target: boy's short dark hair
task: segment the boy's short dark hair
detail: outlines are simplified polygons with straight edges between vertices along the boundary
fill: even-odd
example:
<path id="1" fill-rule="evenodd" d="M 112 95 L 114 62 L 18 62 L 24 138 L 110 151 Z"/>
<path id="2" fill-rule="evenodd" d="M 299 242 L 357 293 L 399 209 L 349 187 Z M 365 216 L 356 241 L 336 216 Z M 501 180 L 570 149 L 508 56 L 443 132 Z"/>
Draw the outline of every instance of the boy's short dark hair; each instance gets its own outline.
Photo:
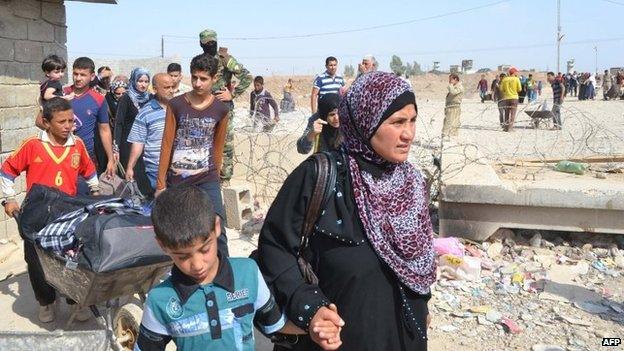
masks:
<path id="1" fill-rule="evenodd" d="M 102 66 L 100 67 L 99 67 L 97 71 L 98 73 L 99 74 L 106 70 L 111 71 L 110 67 L 106 66 Z"/>
<path id="2" fill-rule="evenodd" d="M 63 111 L 72 110 L 71 104 L 69 101 L 60 97 L 56 96 L 49 100 L 45 101 L 43 108 L 43 118 L 49 122 L 52 120 L 54 113 Z"/>
<path id="3" fill-rule="evenodd" d="M 54 54 L 51 54 L 44 58 L 41 67 L 44 72 L 48 73 L 55 70 L 60 69 L 66 69 L 67 65 L 66 61 L 63 58 L 58 56 Z"/>
<path id="4" fill-rule="evenodd" d="M 451 79 L 457 80 L 459 81 L 460 80 L 459 75 L 455 73 L 451 73 L 449 76 Z"/>
<path id="5" fill-rule="evenodd" d="M 170 63 L 167 67 L 167 73 L 177 72 L 181 72 L 182 70 L 182 68 L 180 64 L 176 63 Z"/>
<path id="6" fill-rule="evenodd" d="M 547 73 L 547 77 L 549 74 L 551 76 L 555 76 L 555 73 L 551 71 Z"/>
<path id="7" fill-rule="evenodd" d="M 190 72 L 192 73 L 198 71 L 203 71 L 207 72 L 211 76 L 215 76 L 217 72 L 219 62 L 216 58 L 210 55 L 206 54 L 201 54 L 196 56 L 191 60 L 190 67 Z"/>
<path id="8" fill-rule="evenodd" d="M 256 76 L 254 79 L 254 83 L 258 83 L 262 85 L 264 85 L 264 80 L 262 76 Z"/>
<path id="9" fill-rule="evenodd" d="M 73 63 L 73 69 L 87 69 L 91 71 L 89 72 L 95 73 L 95 65 L 93 60 L 87 57 L 78 57 Z"/>
<path id="10" fill-rule="evenodd" d="M 168 188 L 156 198 L 151 214 L 151 218 L 153 223 L 156 236 L 163 246 L 172 249 L 176 249 L 191 246 L 198 240 L 205 241 L 213 233 L 215 226 L 216 216 L 214 206 L 210 199 L 199 187 L 192 185 L 183 185 L 169 188 Z"/>
<path id="11" fill-rule="evenodd" d="M 326 67 L 330 62 L 336 62 L 337 64 L 338 60 L 336 57 L 330 56 L 326 58 L 325 63 Z"/>

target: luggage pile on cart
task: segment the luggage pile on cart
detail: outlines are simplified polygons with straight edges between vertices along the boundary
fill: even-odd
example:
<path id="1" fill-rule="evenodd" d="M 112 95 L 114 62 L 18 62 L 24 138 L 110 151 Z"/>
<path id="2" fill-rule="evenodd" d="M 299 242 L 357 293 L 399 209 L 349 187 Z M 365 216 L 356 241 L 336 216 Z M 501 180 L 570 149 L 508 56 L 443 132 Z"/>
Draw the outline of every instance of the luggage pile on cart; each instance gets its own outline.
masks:
<path id="1" fill-rule="evenodd" d="M 136 340 L 146 293 L 170 271 L 171 262 L 157 244 L 149 215 L 141 206 L 128 199 L 108 197 L 71 197 L 55 189 L 35 184 L 26 196 L 17 220 L 21 238 L 33 242 L 47 282 L 61 294 L 73 300 L 81 307 L 89 307 L 100 324 L 105 328 L 112 347 L 119 350 L 132 350 Z M 72 314 L 67 324 L 69 326 L 75 318 Z M 140 302 L 132 302 L 137 294 Z"/>

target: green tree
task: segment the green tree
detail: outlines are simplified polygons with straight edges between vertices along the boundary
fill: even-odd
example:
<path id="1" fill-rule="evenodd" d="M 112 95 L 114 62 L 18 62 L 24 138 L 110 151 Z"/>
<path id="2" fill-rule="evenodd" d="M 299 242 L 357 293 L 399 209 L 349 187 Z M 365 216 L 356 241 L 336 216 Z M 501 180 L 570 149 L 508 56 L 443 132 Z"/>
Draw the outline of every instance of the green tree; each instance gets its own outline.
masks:
<path id="1" fill-rule="evenodd" d="M 344 67 L 344 71 L 343 75 L 348 78 L 351 78 L 355 76 L 355 70 L 353 66 L 351 65 L 347 65 Z"/>
<path id="2" fill-rule="evenodd" d="M 393 55 L 391 59 L 390 66 L 391 71 L 398 75 L 403 75 L 405 72 L 406 67 L 403 65 L 402 61 L 398 56 L 394 55 Z"/>
<path id="3" fill-rule="evenodd" d="M 412 65 L 408 62 L 405 66 L 405 75 L 412 76 L 413 74 L 413 69 Z"/>
<path id="4" fill-rule="evenodd" d="M 421 75 L 424 73 L 421 68 L 420 64 L 418 62 L 414 61 L 412 66 L 412 70 L 410 74 L 411 75 Z"/>

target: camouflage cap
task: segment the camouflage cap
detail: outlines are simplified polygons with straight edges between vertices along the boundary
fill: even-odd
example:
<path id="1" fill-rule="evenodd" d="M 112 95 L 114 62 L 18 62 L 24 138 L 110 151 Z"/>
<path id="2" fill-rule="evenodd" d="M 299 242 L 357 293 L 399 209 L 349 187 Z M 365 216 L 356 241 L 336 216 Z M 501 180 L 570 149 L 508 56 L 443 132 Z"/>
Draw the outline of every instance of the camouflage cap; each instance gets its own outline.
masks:
<path id="1" fill-rule="evenodd" d="M 202 31 L 199 35 L 200 41 L 203 45 L 211 41 L 217 41 L 217 32 L 209 29 L 207 29 Z"/>

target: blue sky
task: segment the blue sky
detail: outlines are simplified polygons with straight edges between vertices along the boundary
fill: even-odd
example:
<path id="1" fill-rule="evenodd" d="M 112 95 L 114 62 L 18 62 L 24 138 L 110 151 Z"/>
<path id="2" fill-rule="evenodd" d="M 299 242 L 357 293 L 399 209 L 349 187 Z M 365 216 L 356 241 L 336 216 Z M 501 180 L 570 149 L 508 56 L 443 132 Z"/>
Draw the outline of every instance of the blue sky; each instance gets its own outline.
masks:
<path id="1" fill-rule="evenodd" d="M 473 59 L 475 68 L 494 68 L 500 64 L 510 64 L 526 69 L 554 70 L 556 66 L 555 34 L 556 30 L 556 0 L 497 1 L 493 0 L 452 1 L 448 0 L 428 1 L 359 0 L 317 1 L 268 0 L 260 1 L 222 1 L 119 0 L 117 5 L 66 2 L 68 34 L 67 45 L 70 57 L 84 56 L 119 58 L 159 57 L 162 35 L 191 38 L 165 38 L 165 56 L 180 56 L 184 68 L 200 50 L 196 37 L 203 28 L 211 28 L 219 33 L 219 45 L 229 47 L 229 52 L 255 74 L 311 74 L 323 71 L 324 58 L 330 54 L 339 58 L 340 72 L 345 64 L 357 64 L 364 54 L 371 53 L 377 57 L 383 70 L 387 70 L 391 55 L 396 53 L 405 61 L 418 61 L 422 67 L 430 69 L 433 61 L 440 61 L 442 69 L 448 70 L 449 64 L 459 64 L 462 59 Z M 624 11 L 624 0 L 562 0 L 561 20 L 564 36 L 561 52 L 561 65 L 564 70 L 566 60 L 574 57 L 578 70 L 593 71 L 595 64 L 594 45 L 598 48 L 598 69 L 624 65 L 624 33 L 621 26 L 621 15 Z M 370 30 L 293 39 L 261 40 L 233 40 L 237 38 L 301 35 L 342 31 L 409 21 L 418 20 L 411 23 Z M 480 6 L 485 7 L 457 14 L 448 14 Z"/>

